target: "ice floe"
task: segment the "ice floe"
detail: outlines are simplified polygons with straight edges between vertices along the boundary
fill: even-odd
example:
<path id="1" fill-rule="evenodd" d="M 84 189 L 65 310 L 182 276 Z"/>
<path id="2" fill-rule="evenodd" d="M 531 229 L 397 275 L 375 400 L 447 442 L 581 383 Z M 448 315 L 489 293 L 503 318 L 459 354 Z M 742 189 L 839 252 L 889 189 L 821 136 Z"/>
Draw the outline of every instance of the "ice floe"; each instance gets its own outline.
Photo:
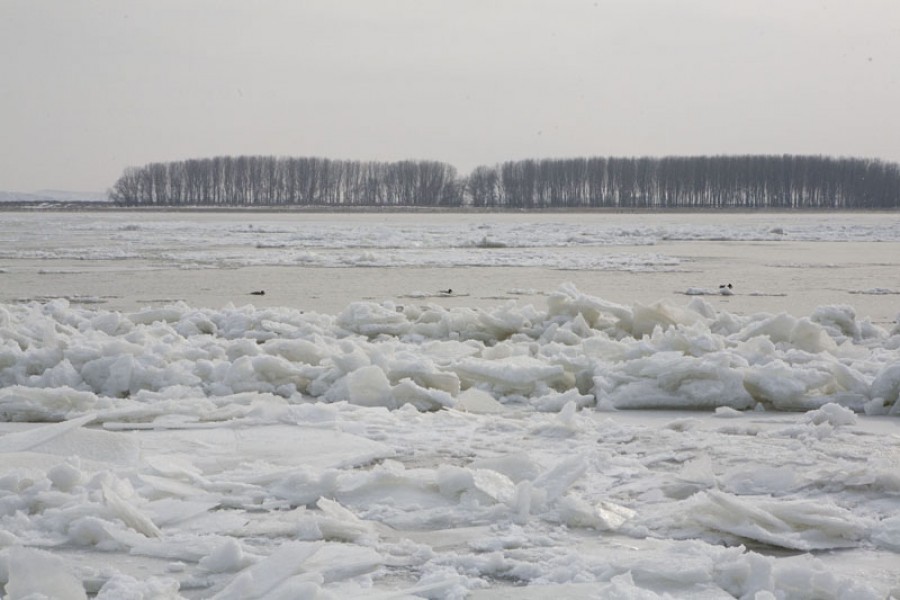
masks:
<path id="1" fill-rule="evenodd" d="M 247 306 L 207 309 L 179 303 L 127 313 L 75 306 L 63 300 L 1 306 L 0 323 L 0 583 L 5 598 L 331 598 L 362 597 L 494 598 L 520 591 L 527 597 L 880 598 L 898 593 L 898 520 L 900 441 L 900 331 L 876 326 L 843 305 L 823 306 L 808 316 L 726 313 L 698 297 L 685 304 L 619 305 L 564 285 L 546 296 L 546 308 L 508 303 L 487 309 L 419 303 L 353 303 L 336 315 Z M 830 552 L 882 565 L 864 576 Z"/>

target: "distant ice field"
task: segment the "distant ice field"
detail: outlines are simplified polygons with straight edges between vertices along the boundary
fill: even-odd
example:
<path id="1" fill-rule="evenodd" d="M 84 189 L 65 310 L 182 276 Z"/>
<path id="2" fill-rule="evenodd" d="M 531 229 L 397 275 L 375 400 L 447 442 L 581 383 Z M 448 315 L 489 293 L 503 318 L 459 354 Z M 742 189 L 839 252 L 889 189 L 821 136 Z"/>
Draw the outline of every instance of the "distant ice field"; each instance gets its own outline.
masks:
<path id="1" fill-rule="evenodd" d="M 736 312 L 781 311 L 804 314 L 821 304 L 848 303 L 880 323 L 893 321 L 900 292 L 900 214 L 606 214 L 407 214 L 87 213 L 28 213 L 0 212 L 0 302 L 58 298 L 117 310 L 176 301 L 211 307 L 252 302 L 256 306 L 290 306 L 303 310 L 333 313 L 354 300 L 397 300 L 430 298 L 442 304 L 488 306 L 504 299 L 540 303 L 547 292 L 570 280 L 580 289 L 617 302 L 683 301 L 683 295 L 717 291 L 720 284 L 733 283 L 735 296 L 717 300 Z M 248 293 L 264 289 L 265 297 Z M 455 294 L 437 294 L 451 288 Z"/>
<path id="2" fill-rule="evenodd" d="M 900 281 L 900 223 L 896 214 L 780 215 L 471 215 L 283 215 L 130 213 L 0 213 L 0 596 L 6 600 L 151 598 L 161 600 L 616 598 L 638 599 L 877 600 L 900 598 Z"/>

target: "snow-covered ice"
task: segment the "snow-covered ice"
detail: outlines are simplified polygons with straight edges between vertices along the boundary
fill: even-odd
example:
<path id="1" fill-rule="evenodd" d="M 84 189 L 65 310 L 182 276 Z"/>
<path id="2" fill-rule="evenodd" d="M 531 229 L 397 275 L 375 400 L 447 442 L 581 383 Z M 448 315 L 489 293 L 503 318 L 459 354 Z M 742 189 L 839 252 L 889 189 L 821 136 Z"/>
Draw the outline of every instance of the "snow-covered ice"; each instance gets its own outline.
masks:
<path id="1" fill-rule="evenodd" d="M 6 213 L 0 227 L 0 260 L 53 260 L 106 261 L 143 260 L 157 266 L 206 267 L 274 266 L 363 267 L 539 266 L 572 270 L 625 270 L 630 271 L 685 270 L 684 261 L 655 249 L 671 242 L 787 243 L 796 242 L 900 242 L 896 217 L 855 212 L 852 218 L 835 219 L 831 214 L 767 214 L 724 221 L 715 215 L 614 215 L 513 215 L 507 219 L 487 219 L 482 215 L 462 215 L 456 220 L 424 215 L 393 214 L 388 217 L 347 215 L 339 220 L 330 215 L 219 215 L 215 219 L 158 213 L 125 212 L 104 214 L 100 220 L 92 213 Z M 590 250 L 599 247 L 624 250 L 600 255 Z"/>
<path id="2" fill-rule="evenodd" d="M 900 596 L 900 326 L 874 324 L 847 305 L 825 305 L 807 315 L 727 312 L 701 295 L 675 302 L 621 304 L 587 294 L 570 284 L 546 292 L 544 305 L 441 306 L 425 293 L 406 302 L 354 302 L 333 314 L 246 305 L 214 309 L 179 303 L 121 312 L 59 300 L 0 305 L 0 584 L 8 600 L 32 598 L 505 598 L 758 598 L 880 599 Z"/>
<path id="3" fill-rule="evenodd" d="M 900 333 L 895 252 L 900 230 L 894 214 L 627 215 L 322 215 L 5 213 L 0 225 L 0 597 L 7 598 L 585 598 L 900 598 Z M 732 296 L 717 288 L 733 281 Z"/>

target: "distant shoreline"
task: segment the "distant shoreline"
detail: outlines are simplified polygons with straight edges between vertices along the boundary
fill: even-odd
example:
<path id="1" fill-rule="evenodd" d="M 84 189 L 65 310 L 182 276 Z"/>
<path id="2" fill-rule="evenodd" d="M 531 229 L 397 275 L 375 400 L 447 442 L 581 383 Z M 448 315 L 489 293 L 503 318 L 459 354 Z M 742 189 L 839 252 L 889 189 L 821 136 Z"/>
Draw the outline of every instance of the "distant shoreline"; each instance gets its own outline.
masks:
<path id="1" fill-rule="evenodd" d="M 856 213 L 900 213 L 900 208 L 830 208 L 815 207 L 807 208 L 775 208 L 771 207 L 752 209 L 743 207 L 705 208 L 657 208 L 574 207 L 570 208 L 552 207 L 542 208 L 460 207 L 384 206 L 345 206 L 339 207 L 317 206 L 236 206 L 216 207 L 194 206 L 118 206 L 108 202 L 0 202 L 0 212 L 116 212 L 129 213 L 228 213 L 243 214 L 247 213 L 284 214 L 372 214 L 381 213 L 462 214 L 703 214 L 736 214 L 771 213 L 775 214 Z"/>

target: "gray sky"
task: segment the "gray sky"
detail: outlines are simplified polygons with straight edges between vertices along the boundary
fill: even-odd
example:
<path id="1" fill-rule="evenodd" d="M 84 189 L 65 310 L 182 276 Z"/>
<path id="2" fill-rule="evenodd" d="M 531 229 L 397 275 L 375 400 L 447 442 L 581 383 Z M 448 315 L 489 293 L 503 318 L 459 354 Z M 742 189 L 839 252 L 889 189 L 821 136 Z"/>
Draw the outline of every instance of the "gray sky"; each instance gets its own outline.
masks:
<path id="1" fill-rule="evenodd" d="M 0 0 L 0 190 L 29 191 L 46 188 L 103 191 L 112 185 L 126 166 L 213 155 L 265 154 L 373 160 L 432 159 L 447 161 L 466 174 L 473 166 L 531 157 L 784 153 L 871 157 L 900 162 L 900 0 Z"/>

